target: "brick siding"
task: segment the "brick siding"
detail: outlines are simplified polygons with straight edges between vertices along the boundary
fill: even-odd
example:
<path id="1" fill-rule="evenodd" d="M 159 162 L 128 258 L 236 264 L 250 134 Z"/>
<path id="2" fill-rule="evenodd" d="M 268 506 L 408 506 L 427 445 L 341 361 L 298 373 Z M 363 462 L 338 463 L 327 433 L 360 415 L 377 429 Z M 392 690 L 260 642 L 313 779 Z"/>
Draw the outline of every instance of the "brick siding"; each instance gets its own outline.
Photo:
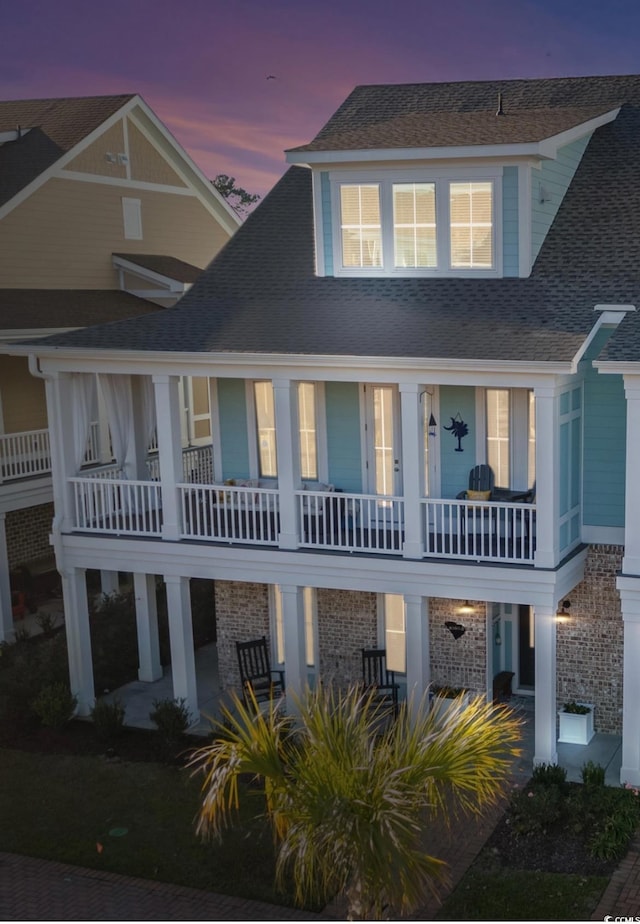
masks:
<path id="1" fill-rule="evenodd" d="M 9 570 L 13 570 L 19 565 L 52 554 L 52 548 L 49 542 L 49 538 L 54 512 L 53 502 L 41 505 L 6 512 L 5 525 L 7 541 Z"/>
<path id="2" fill-rule="evenodd" d="M 349 591 L 329 589 L 318 589 L 317 596 L 318 630 L 319 644 L 319 674 L 326 681 L 342 687 L 362 678 L 362 648 L 375 646 L 377 642 L 377 595 L 369 592 Z"/>
<path id="3" fill-rule="evenodd" d="M 215 606 L 217 629 L 217 646 L 220 682 L 223 689 L 240 689 L 240 680 L 235 643 L 263 636 L 270 637 L 268 584 L 223 581 L 215 580 Z"/>
<path id="4" fill-rule="evenodd" d="M 594 703 L 596 707 L 594 718 L 596 731 L 611 734 L 621 734 L 623 691 L 623 624 L 619 594 L 616 588 L 616 574 L 620 571 L 624 549 L 616 545 L 594 545 L 589 548 L 584 579 L 565 597 L 571 601 L 568 621 L 557 623 L 557 699 L 559 707 L 570 699 Z"/>
<path id="5" fill-rule="evenodd" d="M 450 600 L 439 598 L 429 598 L 430 667 L 432 683 L 464 687 L 478 694 L 485 694 L 486 688 L 486 602 L 469 601 L 474 608 L 473 613 L 458 613 L 465 600 Z M 466 630 L 464 635 L 456 640 L 446 627 L 445 622 L 450 620 L 462 624 Z"/>

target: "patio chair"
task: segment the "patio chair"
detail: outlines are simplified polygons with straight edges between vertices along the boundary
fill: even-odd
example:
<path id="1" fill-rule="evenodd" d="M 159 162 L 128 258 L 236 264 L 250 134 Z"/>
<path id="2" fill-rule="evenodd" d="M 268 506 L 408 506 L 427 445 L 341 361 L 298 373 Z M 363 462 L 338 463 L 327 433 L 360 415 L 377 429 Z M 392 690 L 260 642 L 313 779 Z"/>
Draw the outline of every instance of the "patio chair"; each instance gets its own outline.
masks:
<path id="1" fill-rule="evenodd" d="M 376 648 L 368 649 L 364 648 L 362 652 L 362 661 L 363 679 L 365 690 L 372 692 L 375 701 L 389 706 L 394 717 L 397 716 L 399 685 L 395 680 L 395 672 L 386 668 L 386 650 Z"/>
<path id="2" fill-rule="evenodd" d="M 281 698 L 285 691 L 284 671 L 271 669 L 269 651 L 266 636 L 260 638 L 244 642 L 236 642 L 236 646 L 241 682 L 245 704 L 250 707 L 252 703 L 252 694 L 258 704 Z"/>
<path id="3" fill-rule="evenodd" d="M 458 499 L 468 499 L 469 491 L 490 491 L 490 496 L 483 499 L 489 499 L 495 487 L 495 476 L 491 467 L 486 464 L 478 464 L 469 471 L 468 488 L 461 492 L 455 497 Z"/>

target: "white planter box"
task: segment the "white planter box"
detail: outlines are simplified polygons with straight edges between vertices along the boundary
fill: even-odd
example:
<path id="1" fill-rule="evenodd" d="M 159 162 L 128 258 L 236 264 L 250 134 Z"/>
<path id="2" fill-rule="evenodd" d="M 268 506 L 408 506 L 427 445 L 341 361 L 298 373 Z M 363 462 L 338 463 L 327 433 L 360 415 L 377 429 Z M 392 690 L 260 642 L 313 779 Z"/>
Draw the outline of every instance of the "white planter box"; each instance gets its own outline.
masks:
<path id="1" fill-rule="evenodd" d="M 460 701 L 458 697 L 454 699 L 435 693 L 431 699 L 430 708 L 432 714 L 439 720 L 445 720 L 446 716 L 450 709 L 455 703 Z M 464 709 L 468 705 L 470 698 L 469 692 L 465 692 L 462 697 L 461 704 L 461 709 Z"/>
<path id="2" fill-rule="evenodd" d="M 589 743 L 595 734 L 594 725 L 594 717 L 595 705 L 587 703 L 578 703 L 578 705 L 583 705 L 588 707 L 590 711 L 586 714 L 581 715 L 562 711 L 558 712 L 559 718 L 559 734 L 558 741 L 562 743 L 569 743 L 585 745 Z"/>

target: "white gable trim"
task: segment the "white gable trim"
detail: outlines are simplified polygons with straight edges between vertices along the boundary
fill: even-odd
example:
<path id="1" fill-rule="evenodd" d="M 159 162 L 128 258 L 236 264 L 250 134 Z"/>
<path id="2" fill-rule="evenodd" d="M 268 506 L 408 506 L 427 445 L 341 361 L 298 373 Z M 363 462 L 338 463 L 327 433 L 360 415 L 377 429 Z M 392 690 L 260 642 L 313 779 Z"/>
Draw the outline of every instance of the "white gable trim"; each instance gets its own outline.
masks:
<path id="1" fill-rule="evenodd" d="M 555 159 L 559 148 L 582 137 L 616 118 L 620 110 L 617 108 L 548 138 L 537 142 L 485 145 L 472 145 L 429 147 L 364 149 L 356 150 L 308 151 L 285 151 L 287 163 L 302 165 L 361 162 L 448 159 L 492 157 L 502 159 L 506 157 L 524 157 L 538 159 Z"/>
<path id="2" fill-rule="evenodd" d="M 601 313 L 593 327 L 574 357 L 572 365 L 574 371 L 577 371 L 578 364 L 599 330 L 604 327 L 616 328 L 624 318 L 627 312 L 634 312 L 637 310 L 635 306 L 630 304 L 611 305 L 603 304 L 594 305 L 594 311 Z M 594 362 L 594 366 L 598 368 L 598 364 Z"/>
<path id="3" fill-rule="evenodd" d="M 125 104 L 56 161 L 0 208 L 0 220 L 8 214 L 48 181 L 53 176 L 54 176 L 105 132 L 122 119 L 125 114 L 129 111 L 139 97 L 135 97 Z"/>
<path id="4" fill-rule="evenodd" d="M 100 185 L 120 186 L 125 189 L 138 189 L 164 193 L 168 194 L 185 196 L 193 198 L 199 198 L 197 193 L 192 187 L 172 186 L 164 185 L 146 181 L 134 180 L 103 175 L 85 173 L 62 169 L 54 172 L 52 176 L 57 179 L 67 179 Z"/>
<path id="5" fill-rule="evenodd" d="M 170 133 L 141 98 L 137 96 L 139 109 L 153 123 L 154 127 L 175 152 L 177 156 L 178 162 L 171 162 L 157 147 L 153 139 L 141 120 L 135 117 L 135 113 L 131 112 L 129 116 L 132 122 L 136 127 L 178 174 L 196 193 L 202 203 L 220 222 L 229 233 L 233 233 L 242 222 L 240 218 L 225 199 L 215 188 L 211 182 Z M 186 164 L 188 169 L 183 169 L 182 164 Z"/>

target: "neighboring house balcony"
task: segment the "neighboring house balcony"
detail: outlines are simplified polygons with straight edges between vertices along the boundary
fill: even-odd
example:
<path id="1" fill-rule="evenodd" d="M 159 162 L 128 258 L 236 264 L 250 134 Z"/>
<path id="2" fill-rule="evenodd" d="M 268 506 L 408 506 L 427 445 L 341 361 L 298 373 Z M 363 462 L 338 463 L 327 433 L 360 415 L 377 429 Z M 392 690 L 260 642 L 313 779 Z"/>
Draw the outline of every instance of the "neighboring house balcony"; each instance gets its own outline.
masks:
<path id="1" fill-rule="evenodd" d="M 48 428 L 37 429 L 0 435 L 0 484 L 22 481 L 28 479 L 45 477 L 51 475 L 52 467 L 49 432 Z M 84 461 L 84 465 L 95 465 L 100 458 L 99 441 L 99 426 L 97 421 L 91 422 Z"/>

